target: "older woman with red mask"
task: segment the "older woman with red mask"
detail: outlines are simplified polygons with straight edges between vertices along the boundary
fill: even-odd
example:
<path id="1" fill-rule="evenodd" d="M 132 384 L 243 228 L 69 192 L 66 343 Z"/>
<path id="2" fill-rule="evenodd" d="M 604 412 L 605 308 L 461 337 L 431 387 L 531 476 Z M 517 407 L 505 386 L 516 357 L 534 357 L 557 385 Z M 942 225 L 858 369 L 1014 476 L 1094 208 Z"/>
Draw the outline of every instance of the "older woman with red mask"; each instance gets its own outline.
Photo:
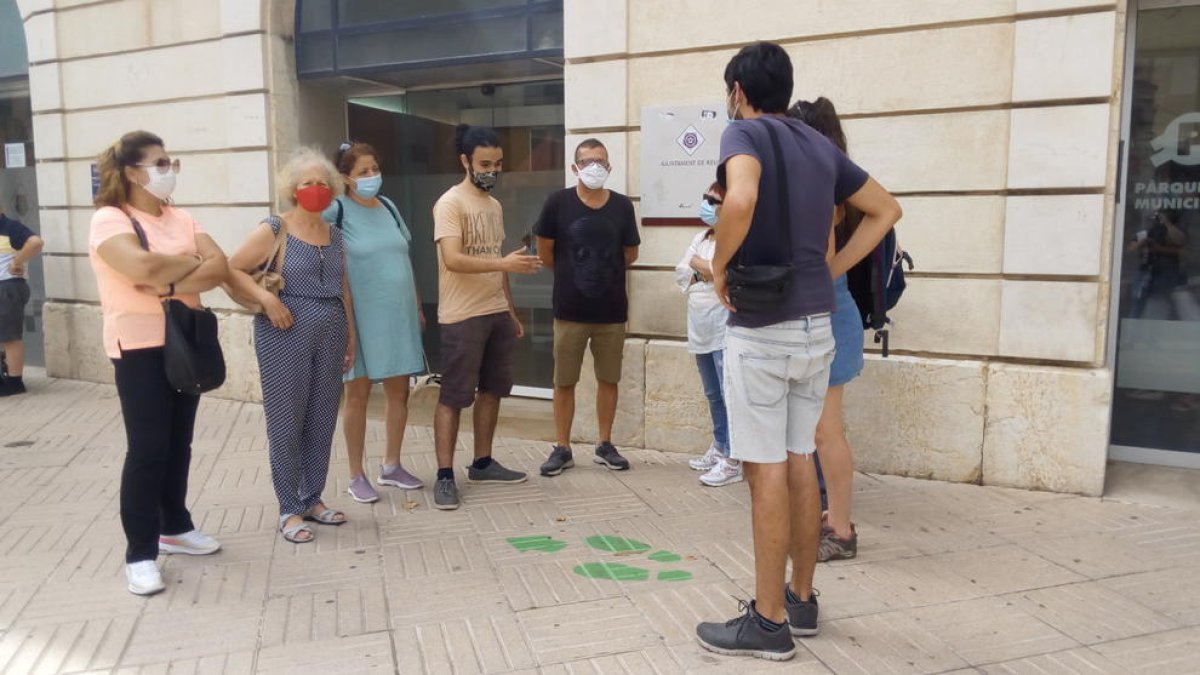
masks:
<path id="1" fill-rule="evenodd" d="M 232 286 L 237 294 L 260 303 L 263 310 L 255 317 L 255 343 L 261 378 L 273 482 L 280 506 L 279 529 L 286 540 L 298 544 L 312 541 L 315 534 L 306 521 L 335 526 L 347 522 L 344 513 L 327 507 L 322 501 L 342 387 L 342 375 L 354 362 L 353 310 L 345 273 L 342 233 L 323 221 L 320 214 L 342 190 L 342 179 L 331 163 L 316 150 L 301 148 L 281 170 L 277 188 L 295 207 L 259 224 L 230 260 Z M 287 237 L 287 246 L 280 272 L 285 283 L 277 296 L 258 285 L 249 273 L 277 263 L 271 258 L 277 236 Z"/>

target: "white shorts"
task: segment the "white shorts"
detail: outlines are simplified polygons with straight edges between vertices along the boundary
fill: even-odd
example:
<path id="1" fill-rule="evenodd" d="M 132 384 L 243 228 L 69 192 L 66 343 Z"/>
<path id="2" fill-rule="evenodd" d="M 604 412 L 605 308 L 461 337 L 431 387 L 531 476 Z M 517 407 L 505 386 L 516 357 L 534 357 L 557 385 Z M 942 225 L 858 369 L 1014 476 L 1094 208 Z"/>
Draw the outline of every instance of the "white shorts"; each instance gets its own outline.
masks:
<path id="1" fill-rule="evenodd" d="M 732 458 L 755 463 L 777 463 L 786 461 L 787 453 L 810 454 L 815 451 L 815 431 L 822 412 L 835 350 L 831 319 L 828 313 L 758 328 L 729 327 L 726 336 L 724 379 Z"/>

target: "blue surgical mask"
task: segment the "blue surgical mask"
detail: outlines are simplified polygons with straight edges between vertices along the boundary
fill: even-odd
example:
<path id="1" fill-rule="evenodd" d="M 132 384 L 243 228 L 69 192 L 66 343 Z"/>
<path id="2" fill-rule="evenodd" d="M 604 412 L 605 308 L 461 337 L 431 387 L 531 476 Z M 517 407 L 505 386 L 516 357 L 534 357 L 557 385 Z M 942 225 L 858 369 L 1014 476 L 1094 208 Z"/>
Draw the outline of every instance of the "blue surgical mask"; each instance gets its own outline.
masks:
<path id="1" fill-rule="evenodd" d="M 361 177 L 354 180 L 355 191 L 361 196 L 365 198 L 373 198 L 379 193 L 382 183 L 382 174 L 376 174 L 378 175 Z"/>
<path id="2" fill-rule="evenodd" d="M 701 202 L 699 214 L 700 219 L 707 225 L 711 227 L 716 225 L 718 221 L 717 207 L 705 200 Z"/>

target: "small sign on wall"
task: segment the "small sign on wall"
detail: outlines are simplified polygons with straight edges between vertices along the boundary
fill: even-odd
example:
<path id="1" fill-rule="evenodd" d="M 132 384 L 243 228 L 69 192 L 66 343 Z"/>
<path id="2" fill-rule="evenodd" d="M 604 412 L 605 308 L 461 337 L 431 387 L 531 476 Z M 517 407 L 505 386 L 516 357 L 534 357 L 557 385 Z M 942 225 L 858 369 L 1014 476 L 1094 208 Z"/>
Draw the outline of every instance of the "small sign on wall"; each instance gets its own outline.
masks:
<path id="1" fill-rule="evenodd" d="M 716 177 L 721 135 L 726 128 L 726 115 L 722 102 L 709 105 L 695 105 L 660 107 L 646 107 L 642 109 L 641 210 L 643 225 L 671 225 L 702 226 L 698 214 L 701 197 Z"/>
<path id="2" fill-rule="evenodd" d="M 22 141 L 14 143 L 5 143 L 4 148 L 5 166 L 8 168 L 21 168 L 26 167 L 27 163 L 25 145 Z"/>

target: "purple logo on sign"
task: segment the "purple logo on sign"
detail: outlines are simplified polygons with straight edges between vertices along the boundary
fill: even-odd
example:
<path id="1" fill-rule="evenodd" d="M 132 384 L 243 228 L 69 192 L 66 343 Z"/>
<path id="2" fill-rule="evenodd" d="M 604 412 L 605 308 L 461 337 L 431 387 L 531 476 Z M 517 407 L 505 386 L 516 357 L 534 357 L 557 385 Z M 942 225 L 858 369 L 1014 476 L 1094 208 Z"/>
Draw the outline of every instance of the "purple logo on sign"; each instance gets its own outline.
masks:
<path id="1" fill-rule="evenodd" d="M 677 144 L 690 156 L 694 154 L 699 147 L 703 144 L 705 140 L 702 134 L 693 126 L 689 125 L 676 140 Z"/>

